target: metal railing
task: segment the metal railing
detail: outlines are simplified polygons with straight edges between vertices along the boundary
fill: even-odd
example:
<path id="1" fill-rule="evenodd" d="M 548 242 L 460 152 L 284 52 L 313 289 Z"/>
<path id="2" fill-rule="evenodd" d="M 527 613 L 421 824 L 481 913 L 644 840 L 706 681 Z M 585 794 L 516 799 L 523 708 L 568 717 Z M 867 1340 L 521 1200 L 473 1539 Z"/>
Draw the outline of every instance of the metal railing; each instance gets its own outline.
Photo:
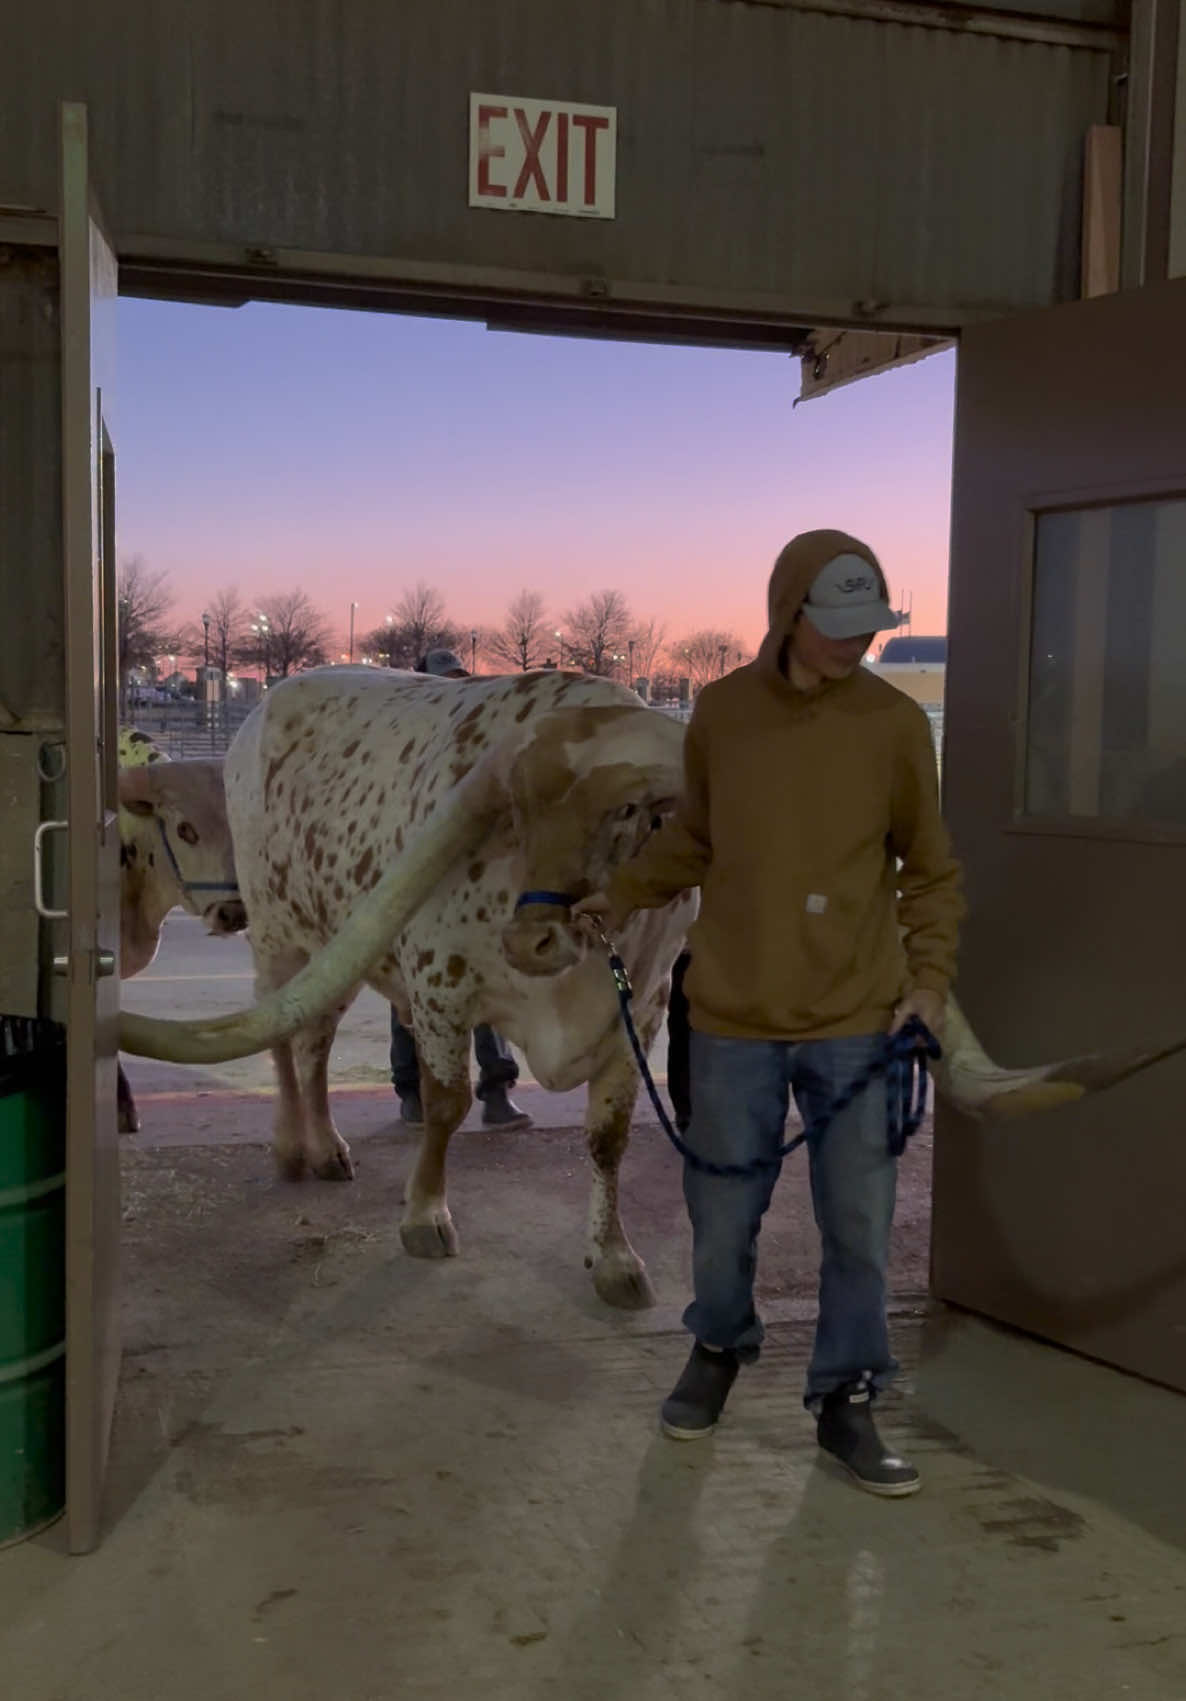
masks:
<path id="1" fill-rule="evenodd" d="M 152 704 L 137 708 L 129 705 L 122 718 L 124 725 L 136 727 L 148 734 L 173 760 L 223 756 L 235 734 L 249 714 L 253 705 L 241 704 L 206 705 L 188 701 L 173 704 Z"/>

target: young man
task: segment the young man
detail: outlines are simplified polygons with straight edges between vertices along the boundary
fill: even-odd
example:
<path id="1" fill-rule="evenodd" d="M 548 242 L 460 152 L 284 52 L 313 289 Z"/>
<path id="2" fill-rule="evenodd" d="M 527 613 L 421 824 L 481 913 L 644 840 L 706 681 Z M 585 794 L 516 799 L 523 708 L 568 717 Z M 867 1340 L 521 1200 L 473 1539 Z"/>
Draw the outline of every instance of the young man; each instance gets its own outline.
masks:
<path id="1" fill-rule="evenodd" d="M 702 888 L 685 981 L 691 1020 L 689 1145 L 710 1162 L 747 1165 L 778 1150 L 792 1093 L 809 1128 L 875 1056 L 886 1036 L 915 1014 L 939 1034 L 962 913 L 961 878 L 939 810 L 936 764 L 928 722 L 920 707 L 860 665 L 875 633 L 896 626 L 880 564 L 868 546 L 838 531 L 815 531 L 795 537 L 779 555 L 769 585 L 769 631 L 755 662 L 704 688 L 698 699 L 685 746 L 685 793 L 678 816 L 581 909 L 617 926 L 637 907 L 658 907 L 686 888 Z M 872 1401 L 895 1375 L 886 1319 L 886 1274 L 897 1165 L 889 1150 L 884 1083 L 878 1080 L 808 1144 L 812 1197 L 822 1245 L 818 1324 L 805 1393 L 820 1443 L 871 1493 L 902 1496 L 920 1486 L 916 1469 L 886 1451 L 872 1419 Z M 757 1238 L 778 1172 L 766 1166 L 743 1178 L 718 1178 L 686 1163 L 683 1185 L 693 1229 L 694 1300 L 683 1320 L 696 1339 L 691 1358 L 660 1414 L 667 1435 L 686 1440 L 712 1432 L 741 1364 L 756 1361 L 764 1331 L 753 1304 Z"/>
<path id="2" fill-rule="evenodd" d="M 474 1029 L 473 1041 L 479 1076 L 476 1096 L 483 1106 L 483 1126 L 506 1132 L 532 1127 L 532 1119 L 508 1096 L 518 1080 L 518 1066 L 509 1043 L 490 1026 L 483 1024 Z M 394 1008 L 390 1009 L 390 1066 L 393 1087 L 401 1102 L 401 1121 L 410 1128 L 423 1127 L 419 1063 L 413 1034 L 400 1022 Z M 414 671 L 451 679 L 470 677 L 459 658 L 447 648 L 434 648 L 419 661 Z"/>

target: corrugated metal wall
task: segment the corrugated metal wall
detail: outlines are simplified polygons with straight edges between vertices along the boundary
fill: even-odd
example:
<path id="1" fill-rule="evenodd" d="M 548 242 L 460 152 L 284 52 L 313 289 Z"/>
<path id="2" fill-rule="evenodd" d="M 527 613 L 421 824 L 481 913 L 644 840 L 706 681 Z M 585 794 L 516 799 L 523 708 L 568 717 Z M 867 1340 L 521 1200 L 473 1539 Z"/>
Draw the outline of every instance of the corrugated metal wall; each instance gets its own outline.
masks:
<path id="1" fill-rule="evenodd" d="M 953 316 L 1045 304 L 1077 294 L 1080 159 L 1085 128 L 1108 115 L 1109 51 L 720 0 L 503 0 L 252 0 L 109 0 L 101 7 L 37 0 L 0 59 L 0 202 L 53 205 L 57 98 L 89 102 L 99 182 L 119 246 L 144 235 L 190 250 L 196 243 L 336 252 L 438 266 L 609 280 L 614 295 L 772 307 L 813 320 L 882 307 L 894 323 L 950 323 Z M 619 113 L 618 217 L 610 224 L 469 209 L 467 202 L 467 100 L 472 89 L 616 105 Z"/>

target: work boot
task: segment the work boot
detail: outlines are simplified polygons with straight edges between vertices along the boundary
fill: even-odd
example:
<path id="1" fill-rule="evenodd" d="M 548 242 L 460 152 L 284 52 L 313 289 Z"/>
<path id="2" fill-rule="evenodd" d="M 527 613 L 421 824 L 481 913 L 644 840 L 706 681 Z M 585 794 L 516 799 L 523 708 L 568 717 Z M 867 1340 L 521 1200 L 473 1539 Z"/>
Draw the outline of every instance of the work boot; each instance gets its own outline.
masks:
<path id="1" fill-rule="evenodd" d="M 424 1115 L 422 1102 L 419 1092 L 415 1089 L 400 1095 L 401 1103 L 400 1122 L 410 1129 L 418 1130 L 424 1128 Z"/>
<path id="2" fill-rule="evenodd" d="M 820 1447 L 843 1466 L 859 1485 L 868 1492 L 885 1497 L 900 1497 L 914 1494 L 921 1486 L 919 1474 L 914 1466 L 889 1452 L 880 1438 L 873 1417 L 871 1393 L 864 1384 L 848 1385 L 825 1396 L 817 1421 L 817 1438 Z"/>
<path id="3" fill-rule="evenodd" d="M 506 1132 L 527 1128 L 533 1125 L 532 1118 L 511 1101 L 505 1086 L 490 1088 L 483 1097 L 482 1123 L 484 1127 Z"/>
<path id="4" fill-rule="evenodd" d="M 675 1439 L 690 1440 L 707 1436 L 715 1429 L 740 1365 L 734 1350 L 715 1352 L 696 1342 L 686 1366 L 673 1391 L 662 1404 L 660 1416 L 662 1432 Z"/>

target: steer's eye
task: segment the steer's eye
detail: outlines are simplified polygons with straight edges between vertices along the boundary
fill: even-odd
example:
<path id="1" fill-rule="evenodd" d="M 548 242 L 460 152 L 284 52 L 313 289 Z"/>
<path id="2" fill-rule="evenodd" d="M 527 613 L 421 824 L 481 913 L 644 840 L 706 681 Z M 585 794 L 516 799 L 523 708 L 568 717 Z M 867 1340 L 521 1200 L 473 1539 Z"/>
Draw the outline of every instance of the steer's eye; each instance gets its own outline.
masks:
<path id="1" fill-rule="evenodd" d="M 177 828 L 178 836 L 186 843 L 192 846 L 197 844 L 199 840 L 199 835 L 195 828 L 187 821 L 182 821 Z"/>

